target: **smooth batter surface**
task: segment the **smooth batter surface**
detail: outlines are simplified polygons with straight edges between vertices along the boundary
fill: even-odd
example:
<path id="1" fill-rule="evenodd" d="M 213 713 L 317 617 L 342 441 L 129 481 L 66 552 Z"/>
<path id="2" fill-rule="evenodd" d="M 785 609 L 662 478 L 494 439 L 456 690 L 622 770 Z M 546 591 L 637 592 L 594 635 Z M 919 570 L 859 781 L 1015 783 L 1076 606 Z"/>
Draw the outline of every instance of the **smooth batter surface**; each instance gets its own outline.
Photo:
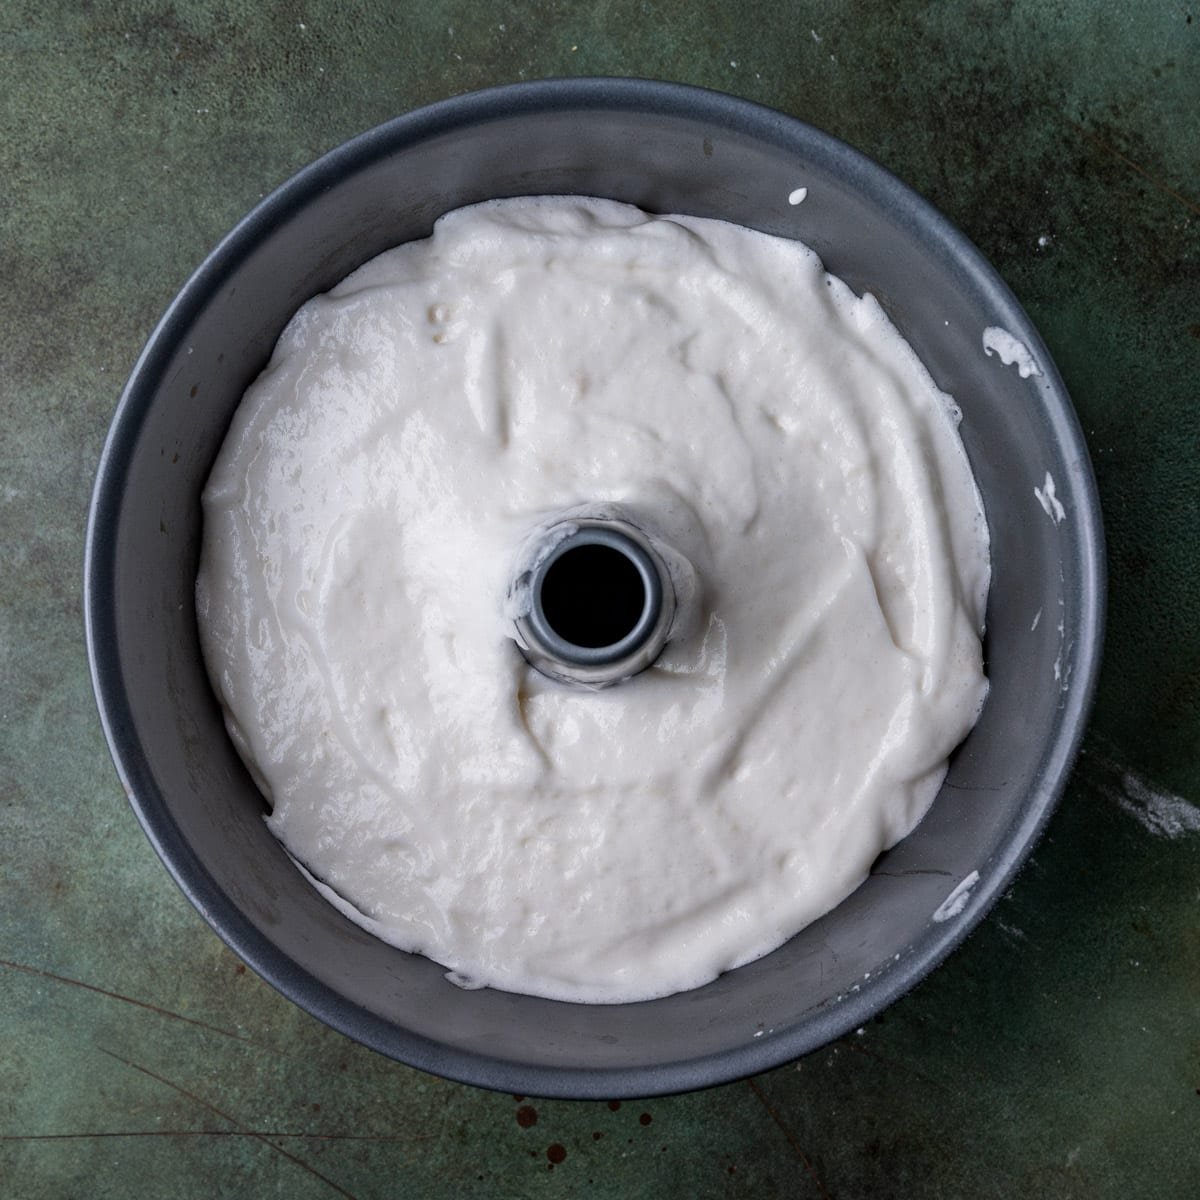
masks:
<path id="1" fill-rule="evenodd" d="M 938 790 L 948 753 L 972 726 L 986 691 L 979 638 L 989 573 L 986 525 L 956 428 L 957 413 L 870 297 L 858 298 L 801 245 L 700 218 L 654 218 L 614 202 L 565 198 L 492 202 L 443 217 L 431 239 L 383 254 L 297 314 L 237 414 L 205 493 L 205 538 L 197 594 L 204 651 L 234 739 L 273 805 L 270 827 L 333 898 L 381 937 L 447 965 L 457 981 L 580 1001 L 632 1001 L 695 986 L 778 945 L 855 889 L 878 854 L 913 828 Z M 516 554 L 533 528 L 560 512 L 607 503 L 635 517 L 690 559 L 700 584 L 689 619 L 652 669 L 607 691 L 576 690 L 539 676 L 518 653 L 503 606 Z"/>

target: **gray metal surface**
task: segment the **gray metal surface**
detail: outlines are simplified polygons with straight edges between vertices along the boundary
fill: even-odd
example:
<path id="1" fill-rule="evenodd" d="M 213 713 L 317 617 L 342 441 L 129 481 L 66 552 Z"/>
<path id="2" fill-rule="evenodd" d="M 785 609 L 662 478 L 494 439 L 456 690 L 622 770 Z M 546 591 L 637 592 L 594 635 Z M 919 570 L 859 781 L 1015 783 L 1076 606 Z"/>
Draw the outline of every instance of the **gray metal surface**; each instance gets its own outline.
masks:
<path id="1" fill-rule="evenodd" d="M 510 604 L 519 591 L 525 595 L 514 623 L 515 640 L 529 662 L 549 677 L 571 684 L 596 688 L 624 682 L 651 665 L 658 657 L 671 634 L 676 613 L 676 595 L 669 571 L 652 540 L 628 520 L 577 515 L 548 525 L 524 552 L 526 558 L 510 593 Z M 572 553 L 591 547 L 606 548 L 630 566 L 640 587 L 636 617 L 618 637 L 582 637 L 578 631 L 567 637 L 553 609 L 567 604 L 575 609 L 573 624 L 585 633 L 598 617 L 596 591 L 606 591 L 611 599 L 614 589 L 595 569 L 576 581 L 555 604 L 546 589 L 554 589 L 552 568 L 563 563 Z"/>
<path id="2" fill-rule="evenodd" d="M 144 828 L 176 880 L 209 923 L 259 973 L 322 1020 L 385 1053 L 433 1072 L 503 1090 L 558 1096 L 646 1095 L 704 1086 L 773 1067 L 847 1033 L 912 986 L 949 953 L 1004 891 L 1049 815 L 1078 745 L 1098 669 L 1104 606 L 1103 538 L 1090 464 L 1069 400 L 1040 337 L 1004 284 L 963 236 L 897 179 L 842 143 L 770 110 L 707 91 L 637 81 L 577 80 L 496 89 L 436 105 L 376 129 L 320 160 L 267 199 L 215 250 L 174 302 L 145 349 L 123 398 L 102 458 L 88 531 L 85 614 L 96 696 L 117 767 Z M 880 860 L 862 889 L 774 953 L 692 992 L 632 1006 L 577 1006 L 450 985 L 437 965 L 378 943 L 326 905 L 296 872 L 262 823 L 263 803 L 227 740 L 199 658 L 192 595 L 199 539 L 199 492 L 235 406 L 294 309 L 388 246 L 426 234 L 440 213 L 487 197 L 558 192 L 604 195 L 655 210 L 711 215 L 808 242 L 852 288 L 872 291 L 964 414 L 962 434 L 987 506 L 994 569 L 986 645 L 992 689 L 980 722 L 954 758 L 946 784 L 922 825 Z M 1030 348 L 1043 373 L 1025 381 L 982 352 L 981 330 L 1000 325 Z M 1033 493 L 1051 473 L 1068 518 L 1058 523 L 1041 511 Z M 968 900 L 951 919 L 933 921 L 951 889 L 978 872 Z M 801 184 L 809 196 L 798 209 L 786 197 Z"/>

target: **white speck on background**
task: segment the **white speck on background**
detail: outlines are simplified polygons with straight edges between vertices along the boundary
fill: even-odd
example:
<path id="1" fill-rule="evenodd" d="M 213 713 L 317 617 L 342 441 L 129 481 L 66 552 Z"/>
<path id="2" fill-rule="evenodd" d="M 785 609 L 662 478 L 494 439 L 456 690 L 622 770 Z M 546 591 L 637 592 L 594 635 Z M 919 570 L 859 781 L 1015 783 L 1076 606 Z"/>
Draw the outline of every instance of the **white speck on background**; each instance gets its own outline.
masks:
<path id="1" fill-rule="evenodd" d="M 803 202 L 807 195 L 807 187 L 798 187 L 789 194 L 788 199 L 789 205 L 796 206 Z"/>
<path id="2" fill-rule="evenodd" d="M 1033 619 L 1030 629 L 1031 632 L 1036 631 L 1042 615 L 1042 610 L 1040 607 Z"/>
<path id="3" fill-rule="evenodd" d="M 1040 376 L 1041 372 L 1026 346 L 1007 331 L 999 327 L 988 327 L 983 331 L 982 342 L 984 351 L 989 357 L 996 353 L 1004 365 L 1016 365 L 1020 377 Z"/>
<path id="4" fill-rule="evenodd" d="M 815 42 L 819 43 L 823 40 L 821 36 L 815 29 L 811 29 L 810 32 L 812 37 Z"/>
<path id="5" fill-rule="evenodd" d="M 1055 483 L 1051 474 L 1047 472 L 1041 489 L 1034 487 L 1034 494 L 1043 509 L 1057 526 L 1065 517 L 1065 510 L 1063 505 L 1057 497 Z"/>
<path id="6" fill-rule="evenodd" d="M 955 887 L 932 915 L 932 921 L 940 923 L 960 915 L 965 909 L 971 898 L 971 889 L 979 880 L 978 871 L 972 871 Z"/>
<path id="7" fill-rule="evenodd" d="M 1038 237 L 1037 242 L 1038 247 L 1044 249 L 1051 243 L 1053 239 L 1051 235 L 1047 234 L 1043 234 Z"/>
<path id="8" fill-rule="evenodd" d="M 1189 833 L 1200 833 L 1200 808 L 1182 797 L 1154 788 L 1149 782 L 1129 770 L 1121 775 L 1119 789 L 1112 792 L 1120 808 L 1135 819 L 1152 835 L 1175 840 Z"/>

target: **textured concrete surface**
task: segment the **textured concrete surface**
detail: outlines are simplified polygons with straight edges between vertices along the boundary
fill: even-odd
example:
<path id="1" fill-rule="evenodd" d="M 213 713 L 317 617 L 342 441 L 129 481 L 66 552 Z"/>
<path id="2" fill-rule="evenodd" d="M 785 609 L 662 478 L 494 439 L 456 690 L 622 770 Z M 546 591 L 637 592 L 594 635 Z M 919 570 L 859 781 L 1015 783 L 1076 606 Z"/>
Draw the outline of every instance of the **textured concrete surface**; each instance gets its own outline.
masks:
<path id="1" fill-rule="evenodd" d="M 12 1197 L 385 1196 L 1191 1197 L 1200 1193 L 1200 554 L 1200 10 L 1192 0 L 731 4 L 723 2 L 345 3 L 44 3 L 4 0 L 0 23 L 0 1191 Z M 992 258 L 1039 324 L 1075 398 L 1097 469 L 1110 539 L 1111 617 L 1106 665 L 1086 754 L 1031 866 L 967 945 L 915 992 L 853 1038 L 769 1075 L 699 1094 L 615 1105 L 517 1099 L 445 1083 L 387 1061 L 324 1029 L 243 969 L 174 889 L 127 807 L 98 728 L 83 653 L 79 597 L 82 540 L 91 476 L 121 384 L 158 314 L 214 241 L 270 187 L 344 138 L 413 106 L 482 85 L 549 75 L 612 73 L 671 78 L 726 89 L 806 118 L 874 155 L 937 203 Z"/>

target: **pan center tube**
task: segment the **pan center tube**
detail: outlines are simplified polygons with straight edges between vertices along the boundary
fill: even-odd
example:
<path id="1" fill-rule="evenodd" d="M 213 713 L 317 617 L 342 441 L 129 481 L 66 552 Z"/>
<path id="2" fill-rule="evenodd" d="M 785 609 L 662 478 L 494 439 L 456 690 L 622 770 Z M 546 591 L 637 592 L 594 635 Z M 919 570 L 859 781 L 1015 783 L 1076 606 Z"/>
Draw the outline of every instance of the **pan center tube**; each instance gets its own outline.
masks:
<path id="1" fill-rule="evenodd" d="M 543 674 L 561 681 L 591 688 L 605 687 L 626 680 L 654 663 L 669 638 L 676 614 L 676 591 L 669 568 L 654 541 L 635 525 L 616 517 L 573 517 L 548 526 L 526 547 L 508 594 L 513 607 L 515 639 L 526 659 Z"/>

